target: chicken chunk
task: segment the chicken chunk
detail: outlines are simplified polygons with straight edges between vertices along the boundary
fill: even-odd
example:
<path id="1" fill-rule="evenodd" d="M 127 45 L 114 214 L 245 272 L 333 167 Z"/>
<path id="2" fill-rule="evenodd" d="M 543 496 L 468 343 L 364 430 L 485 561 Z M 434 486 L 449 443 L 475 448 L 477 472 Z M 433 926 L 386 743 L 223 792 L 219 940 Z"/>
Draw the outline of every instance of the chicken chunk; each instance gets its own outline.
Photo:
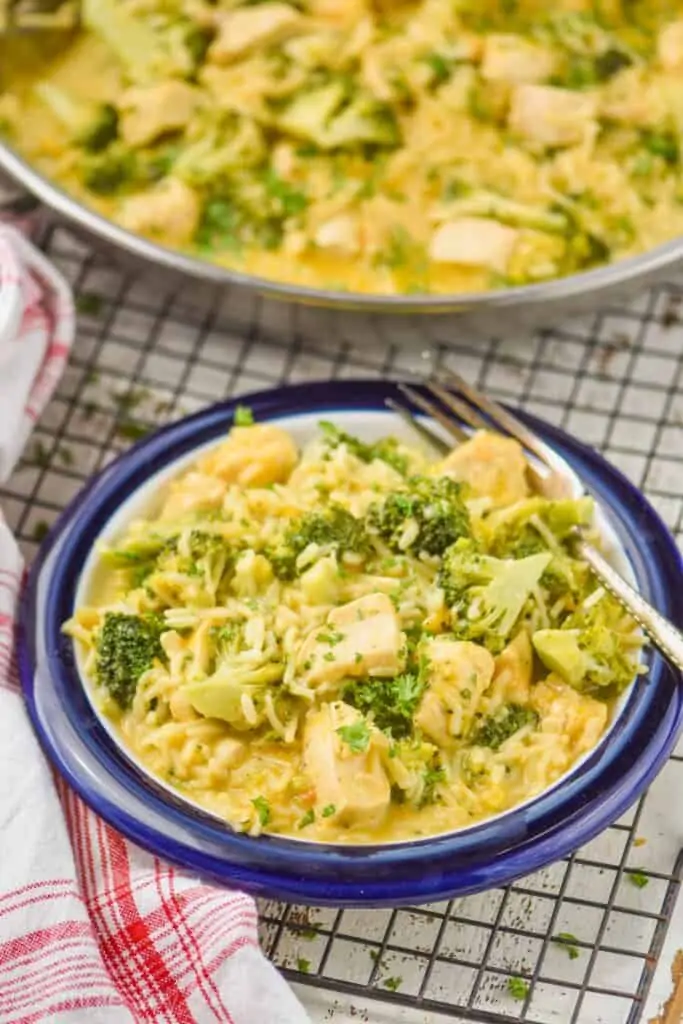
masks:
<path id="1" fill-rule="evenodd" d="M 346 827 L 360 826 L 375 827 L 381 824 L 388 810 L 391 796 L 391 787 L 382 763 L 382 753 L 386 742 L 382 734 L 368 726 L 356 710 L 341 701 L 308 711 L 305 722 L 303 744 L 303 757 L 305 770 L 315 788 L 315 807 L 320 817 L 324 813 L 327 820 Z M 355 725 L 368 731 L 367 747 L 362 750 L 354 750 L 343 737 L 343 730 Z"/>
<path id="2" fill-rule="evenodd" d="M 147 145 L 155 141 L 165 134 L 183 129 L 189 124 L 198 106 L 199 94 L 197 90 L 183 81 L 173 79 L 150 86 L 130 88 L 124 92 L 119 102 L 120 128 L 121 137 L 126 144 L 132 147 L 139 147 Z"/>
<path id="3" fill-rule="evenodd" d="M 525 704 L 529 702 L 533 664 L 533 651 L 528 633 L 523 629 L 504 649 L 495 659 L 495 666 L 491 692 L 492 699 L 504 704 Z"/>
<path id="4" fill-rule="evenodd" d="M 513 85 L 523 83 L 536 83 L 548 80 L 557 68 L 557 58 L 554 53 L 519 36 L 511 34 L 491 34 L 486 38 L 481 68 L 483 78 L 490 81 L 499 81 Z"/>
<path id="5" fill-rule="evenodd" d="M 629 128 L 656 128 L 668 119 L 670 111 L 667 89 L 663 88 L 661 78 L 654 78 L 637 65 L 626 69 L 613 77 L 603 88 L 600 103 L 600 116 L 608 121 L 623 125 Z"/>
<path id="6" fill-rule="evenodd" d="M 121 208 L 119 219 L 122 225 L 131 231 L 152 237 L 162 238 L 166 241 L 181 245 L 190 242 L 198 226 L 200 217 L 200 202 L 196 193 L 188 186 L 176 178 L 167 178 L 153 190 L 132 196 L 124 201 Z"/>
<path id="7" fill-rule="evenodd" d="M 324 627 L 314 630 L 302 643 L 297 658 L 300 680 L 307 686 L 333 686 L 345 678 L 374 677 L 392 677 L 401 672 L 404 666 L 405 636 L 401 631 L 397 614 L 391 601 L 385 594 L 378 593 L 364 596 L 333 610 L 328 616 Z"/>
<path id="8" fill-rule="evenodd" d="M 454 641 L 437 637 L 428 644 L 426 652 L 428 667 L 428 685 L 415 716 L 415 722 L 422 732 L 440 746 L 445 747 L 452 744 L 453 740 L 465 736 L 471 728 L 478 702 L 491 683 L 494 671 L 494 658 L 486 649 L 469 641 Z"/>
<path id="9" fill-rule="evenodd" d="M 323 223 L 317 230 L 314 237 L 315 245 L 322 249 L 333 251 L 343 254 L 352 255 L 358 252 L 360 248 L 359 228 L 354 219 L 349 214 L 342 214 Z"/>
<path id="10" fill-rule="evenodd" d="M 508 121 L 508 125 L 512 132 L 538 147 L 564 147 L 578 143 L 591 136 L 597 129 L 597 98 L 590 93 L 537 84 L 520 84 L 513 91 Z"/>
<path id="11" fill-rule="evenodd" d="M 217 35 L 209 51 L 209 60 L 219 64 L 226 64 L 242 56 L 257 46 L 274 43 L 288 35 L 302 20 L 299 12 L 289 4 L 280 2 L 271 2 L 252 7 L 241 7 L 226 13 L 221 12 L 217 16 Z"/>
<path id="12" fill-rule="evenodd" d="M 294 442 L 288 433 L 280 428 L 269 424 L 256 424 L 244 427 L 233 427 L 227 440 L 216 449 L 199 461 L 200 471 L 220 478 L 230 484 L 237 484 L 244 487 L 257 487 L 286 481 L 299 458 Z"/>
<path id="13" fill-rule="evenodd" d="M 516 440 L 484 431 L 478 431 L 472 437 L 450 453 L 436 468 L 437 475 L 445 475 L 467 484 L 473 496 L 490 498 L 495 504 L 509 505 L 528 496 L 527 465 L 522 448 Z"/>
<path id="14" fill-rule="evenodd" d="M 556 676 L 551 675 L 545 681 L 537 683 L 533 688 L 531 704 L 540 714 L 542 732 L 559 735 L 567 743 L 573 758 L 594 748 L 605 729 L 608 719 L 608 709 L 605 703 L 585 694 L 581 694 Z"/>
<path id="15" fill-rule="evenodd" d="M 683 20 L 677 20 L 667 25 L 660 31 L 657 42 L 657 54 L 660 65 L 667 71 L 674 72 L 683 71 Z"/>
<path id="16" fill-rule="evenodd" d="M 174 519 L 195 511 L 209 511 L 217 508 L 221 505 L 226 489 L 225 483 L 218 478 L 201 473 L 192 471 L 170 484 L 168 497 L 163 507 L 161 515 L 161 519 Z"/>
<path id="17" fill-rule="evenodd" d="M 517 230 L 491 219 L 475 217 L 462 217 L 442 224 L 433 233 L 429 247 L 429 255 L 434 262 L 456 264 L 467 266 L 488 268 L 499 273 L 505 273 L 519 235 Z"/>

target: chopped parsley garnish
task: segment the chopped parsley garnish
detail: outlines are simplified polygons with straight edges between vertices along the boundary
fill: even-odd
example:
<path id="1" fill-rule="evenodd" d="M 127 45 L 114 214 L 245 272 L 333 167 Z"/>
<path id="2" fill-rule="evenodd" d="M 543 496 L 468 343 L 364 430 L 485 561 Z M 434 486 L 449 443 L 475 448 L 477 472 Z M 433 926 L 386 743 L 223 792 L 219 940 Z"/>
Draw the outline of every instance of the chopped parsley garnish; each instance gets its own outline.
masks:
<path id="1" fill-rule="evenodd" d="M 645 888 L 649 883 L 649 878 L 645 875 L 643 871 L 639 869 L 629 872 L 628 877 L 631 884 L 638 888 Z"/>
<path id="2" fill-rule="evenodd" d="M 442 84 L 450 78 L 452 69 L 452 65 L 442 55 L 437 52 L 433 52 L 425 55 L 422 59 L 425 64 L 429 67 L 432 73 L 432 85 L 437 86 Z"/>
<path id="3" fill-rule="evenodd" d="M 350 725 L 344 726 L 337 729 L 337 733 L 353 753 L 364 753 L 368 748 L 370 740 L 370 731 L 367 724 L 360 720 Z"/>
<path id="4" fill-rule="evenodd" d="M 327 644 L 331 646 L 334 646 L 343 640 L 345 635 L 341 632 L 337 631 L 330 631 L 318 634 L 317 633 L 316 639 L 318 642 Z"/>
<path id="5" fill-rule="evenodd" d="M 385 988 L 389 990 L 394 992 L 399 989 L 403 982 L 402 977 L 398 976 L 392 976 L 385 979 L 383 983 Z"/>
<path id="6" fill-rule="evenodd" d="M 336 806 L 333 804 L 327 804 L 323 809 L 321 813 L 323 818 L 327 818 L 333 816 L 336 812 Z"/>
<path id="7" fill-rule="evenodd" d="M 215 197 L 207 200 L 203 208 L 201 220 L 194 239 L 200 248 L 209 251 L 213 249 L 228 249 L 239 250 L 241 245 L 240 232 L 243 226 L 242 214 L 234 202 L 230 199 Z"/>
<path id="8" fill-rule="evenodd" d="M 298 823 L 298 829 L 302 829 L 314 822 L 315 818 L 315 811 L 311 808 L 304 814 Z"/>
<path id="9" fill-rule="evenodd" d="M 237 405 L 235 410 L 233 419 L 234 425 L 242 427 L 249 426 L 254 424 L 254 417 L 253 412 L 250 407 L 243 405 Z"/>
<path id="10" fill-rule="evenodd" d="M 251 801 L 257 813 L 261 825 L 264 827 L 270 822 L 271 814 L 270 805 L 264 797 L 260 796 Z"/>
<path id="11" fill-rule="evenodd" d="M 305 194 L 281 178 L 272 170 L 267 170 L 265 178 L 265 183 L 268 196 L 275 206 L 277 214 L 287 218 L 302 212 L 308 206 L 308 200 Z"/>
<path id="12" fill-rule="evenodd" d="M 552 941 L 556 944 L 564 947 L 568 955 L 571 960 L 577 959 L 580 955 L 580 951 L 578 946 L 576 937 L 572 933 L 566 932 L 562 932 L 552 937 Z"/>
<path id="13" fill-rule="evenodd" d="M 300 956 L 297 960 L 297 968 L 299 972 L 304 973 L 310 973 L 311 967 L 311 961 Z"/>
<path id="14" fill-rule="evenodd" d="M 521 1001 L 526 999 L 530 989 L 529 982 L 518 976 L 508 977 L 507 986 L 509 994 L 514 998 Z"/>

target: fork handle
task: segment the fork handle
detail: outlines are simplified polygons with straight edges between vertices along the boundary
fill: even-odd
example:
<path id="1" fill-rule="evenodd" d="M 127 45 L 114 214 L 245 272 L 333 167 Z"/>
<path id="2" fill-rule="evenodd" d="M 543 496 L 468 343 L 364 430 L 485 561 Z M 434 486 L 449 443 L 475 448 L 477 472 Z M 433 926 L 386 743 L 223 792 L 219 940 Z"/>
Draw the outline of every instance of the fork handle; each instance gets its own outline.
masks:
<path id="1" fill-rule="evenodd" d="M 657 648 L 679 671 L 683 672 L 683 634 L 653 607 L 628 583 L 618 574 L 596 548 L 581 538 L 577 538 L 576 546 L 578 554 L 589 564 L 598 578 L 607 590 L 621 602 Z"/>

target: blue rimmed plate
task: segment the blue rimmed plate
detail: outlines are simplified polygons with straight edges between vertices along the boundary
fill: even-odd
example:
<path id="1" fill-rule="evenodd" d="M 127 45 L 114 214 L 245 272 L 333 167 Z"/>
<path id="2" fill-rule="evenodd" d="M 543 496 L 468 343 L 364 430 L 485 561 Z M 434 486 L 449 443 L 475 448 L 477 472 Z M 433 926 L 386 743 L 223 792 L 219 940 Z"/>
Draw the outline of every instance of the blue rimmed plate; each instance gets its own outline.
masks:
<path id="1" fill-rule="evenodd" d="M 221 883 L 263 895 L 316 904 L 349 905 L 394 905 L 432 901 L 502 885 L 561 857 L 586 842 L 622 814 L 642 792 L 666 760 L 683 725 L 683 691 L 676 677 L 658 655 L 650 656 L 649 675 L 633 684 L 606 739 L 558 784 L 522 806 L 467 829 L 428 839 L 382 846 L 327 846 L 273 836 L 251 837 L 234 833 L 228 826 L 164 788 L 128 757 L 93 707 L 79 674 L 72 642 L 61 634 L 61 624 L 72 614 L 84 579 L 89 575 L 95 539 L 119 529 L 150 492 L 194 457 L 198 449 L 222 439 L 231 424 L 236 403 L 227 401 L 166 428 L 132 448 L 93 480 L 63 514 L 32 570 L 22 609 L 19 652 L 21 676 L 29 712 L 46 752 L 60 772 L 94 810 L 131 839 L 163 857 Z M 554 428 L 526 415 L 521 417 L 573 466 L 604 510 L 606 522 L 643 594 L 665 614 L 682 624 L 683 612 L 676 600 L 683 581 L 683 569 L 677 547 L 654 510 L 629 482 L 599 456 Z M 299 385 L 243 397 L 260 421 L 278 419 L 303 440 L 321 419 L 332 419 L 349 429 L 372 434 L 397 432 L 398 422 L 385 408 L 385 399 L 400 397 L 395 384 L 369 380 Z"/>

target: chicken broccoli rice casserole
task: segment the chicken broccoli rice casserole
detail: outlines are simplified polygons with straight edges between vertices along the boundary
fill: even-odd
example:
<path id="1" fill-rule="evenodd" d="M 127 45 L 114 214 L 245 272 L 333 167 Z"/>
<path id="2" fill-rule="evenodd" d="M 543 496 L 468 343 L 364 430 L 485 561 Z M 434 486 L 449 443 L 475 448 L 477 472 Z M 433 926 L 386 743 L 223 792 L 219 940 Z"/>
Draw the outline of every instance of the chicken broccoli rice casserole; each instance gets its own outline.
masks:
<path id="1" fill-rule="evenodd" d="M 632 622 L 571 550 L 570 531 L 578 524 L 591 527 L 591 498 L 552 500 L 531 492 L 524 455 L 516 441 L 486 432 L 477 433 L 440 461 L 391 437 L 368 443 L 326 422 L 300 452 L 289 433 L 273 423 L 254 423 L 248 409 L 239 409 L 229 436 L 170 481 L 156 506 L 99 549 L 85 602 L 63 628 L 75 640 L 93 698 L 135 760 L 181 795 L 253 836 L 265 831 L 323 843 L 380 843 L 426 837 L 471 825 L 515 806 L 546 790 L 597 744 L 609 725 L 617 697 L 638 673 L 640 637 Z"/>
<path id="2" fill-rule="evenodd" d="M 83 31 L 52 59 L 44 52 L 31 56 L 14 37 L 0 53 L 0 129 L 33 165 L 99 212 L 137 234 L 249 274 L 310 287 L 379 294 L 464 292 L 539 282 L 640 253 L 683 233 L 681 133 L 683 122 L 683 8 L 672 0 L 565 0 L 552 4 L 529 0 L 184 0 L 83 0 Z"/>

